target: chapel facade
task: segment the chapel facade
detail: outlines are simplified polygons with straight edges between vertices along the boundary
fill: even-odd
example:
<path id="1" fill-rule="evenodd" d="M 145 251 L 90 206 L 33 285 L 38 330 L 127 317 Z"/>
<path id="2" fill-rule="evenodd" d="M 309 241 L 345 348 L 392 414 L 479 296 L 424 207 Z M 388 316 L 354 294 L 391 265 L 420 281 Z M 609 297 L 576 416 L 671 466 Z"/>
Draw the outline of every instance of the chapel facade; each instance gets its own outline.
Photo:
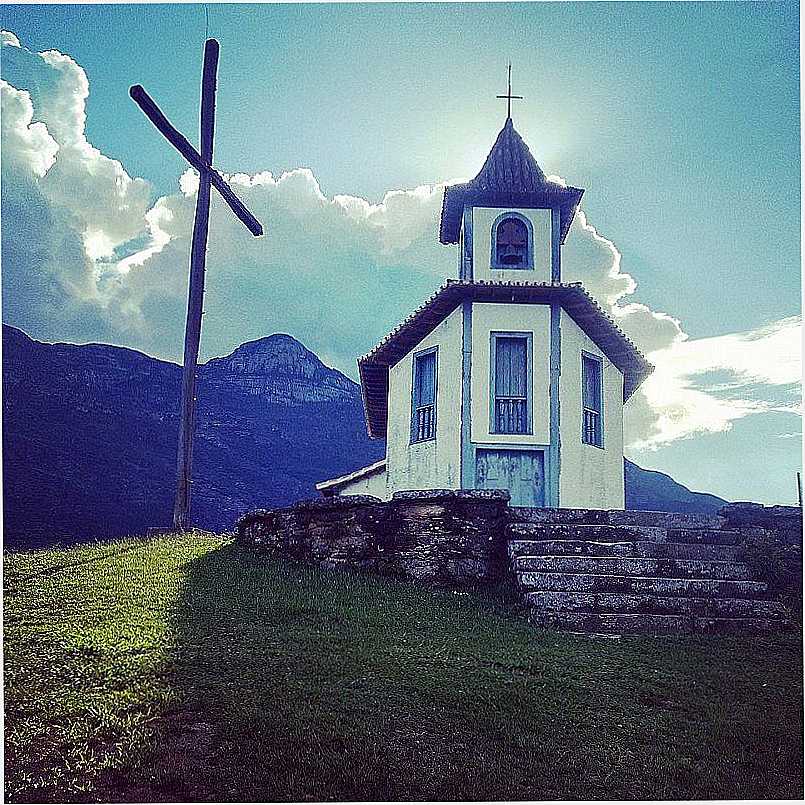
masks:
<path id="1" fill-rule="evenodd" d="M 448 281 L 357 363 L 369 436 L 386 439 L 386 459 L 345 476 L 323 482 L 316 486 L 323 495 L 370 494 L 387 501 L 397 491 L 437 489 L 509 489 L 512 506 L 624 509 L 623 407 L 654 368 L 579 283 L 562 283 L 561 251 L 584 190 L 549 182 L 508 117 L 478 175 L 470 182 L 446 187 L 440 223 L 439 241 L 456 249 L 456 277 Z"/>

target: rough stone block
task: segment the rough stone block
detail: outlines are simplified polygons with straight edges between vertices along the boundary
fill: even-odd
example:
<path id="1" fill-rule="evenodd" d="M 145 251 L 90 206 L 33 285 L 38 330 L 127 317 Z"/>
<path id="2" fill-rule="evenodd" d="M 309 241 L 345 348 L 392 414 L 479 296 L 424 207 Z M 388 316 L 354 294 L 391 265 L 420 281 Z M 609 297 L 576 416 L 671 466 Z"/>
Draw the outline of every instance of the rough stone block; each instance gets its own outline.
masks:
<path id="1" fill-rule="evenodd" d="M 767 591 L 767 585 L 762 582 L 739 580 L 688 579 L 604 575 L 584 573 L 538 572 L 527 571 L 517 574 L 520 586 L 528 590 L 594 592 L 626 592 L 688 596 L 739 597 L 760 597 Z"/>
<path id="2" fill-rule="evenodd" d="M 665 559 L 637 557 L 599 556 L 521 556 L 515 559 L 515 569 L 520 572 L 525 571 L 594 574 L 642 577 L 646 576 L 684 579 L 693 578 L 702 579 L 747 580 L 752 578 L 748 567 L 740 562 L 687 559 Z"/>
<path id="3" fill-rule="evenodd" d="M 735 530 L 730 530 L 678 528 L 670 528 L 668 531 L 668 540 L 672 542 L 724 545 L 737 545 L 741 540 L 741 533 Z"/>

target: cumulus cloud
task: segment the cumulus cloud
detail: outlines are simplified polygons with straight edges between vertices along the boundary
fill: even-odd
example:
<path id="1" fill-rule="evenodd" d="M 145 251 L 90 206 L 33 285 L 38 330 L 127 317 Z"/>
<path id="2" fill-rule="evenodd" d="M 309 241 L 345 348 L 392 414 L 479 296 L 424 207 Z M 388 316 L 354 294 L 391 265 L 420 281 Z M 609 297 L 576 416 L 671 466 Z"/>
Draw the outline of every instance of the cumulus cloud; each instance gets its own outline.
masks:
<path id="1" fill-rule="evenodd" d="M 800 317 L 789 317 L 764 327 L 741 333 L 699 339 L 681 340 L 648 355 L 657 368 L 639 392 L 638 404 L 627 408 L 626 427 L 633 436 L 632 449 L 655 449 L 671 442 L 705 432 L 721 432 L 730 430 L 734 421 L 756 413 L 781 412 L 800 413 L 802 321 Z"/>
<path id="2" fill-rule="evenodd" d="M 114 338 L 115 328 L 108 299 L 99 284 L 107 261 L 114 260 L 115 250 L 143 231 L 151 194 L 150 185 L 142 179 L 131 179 L 119 163 L 103 155 L 86 140 L 84 125 L 89 86 L 85 71 L 68 56 L 50 50 L 37 55 L 22 47 L 14 35 L 6 32 L 2 38 L 4 68 L 29 78 L 29 86 L 17 88 L 6 81 L 0 82 L 3 158 L 2 162 L 3 272 L 4 318 L 44 338 L 96 340 Z"/>
<path id="3" fill-rule="evenodd" d="M 37 54 L 25 49 L 12 33 L 3 32 L 4 66 L 13 66 L 14 81 L 0 82 L 2 101 L 3 319 L 44 340 L 99 340 L 131 346 L 163 358 L 181 359 L 190 243 L 198 179 L 189 169 L 178 180 L 176 192 L 153 200 L 152 187 L 86 141 L 86 104 L 90 89 L 85 71 L 69 56 L 52 50 Z M 354 195 L 325 196 L 311 170 L 300 168 L 275 176 L 269 172 L 227 176 L 235 191 L 263 224 L 267 235 L 255 240 L 213 192 L 202 357 L 225 354 L 244 341 L 280 331 L 299 337 L 326 361 L 355 377 L 355 356 L 365 352 L 457 269 L 455 249 L 440 245 L 436 236 L 444 183 L 390 191 L 377 205 Z M 779 405 L 762 390 L 787 386 L 800 354 L 784 363 L 769 361 L 767 353 L 791 349 L 796 322 L 788 320 L 761 332 L 690 341 L 677 318 L 634 301 L 637 283 L 622 267 L 620 251 L 579 212 L 562 255 L 564 279 L 582 282 L 659 368 L 628 406 L 628 432 L 641 450 L 704 431 L 725 430 L 734 419 Z M 734 385 L 729 392 L 704 382 L 706 372 L 723 371 Z M 712 364 L 711 352 L 725 356 L 719 365 Z M 169 148 L 155 131 L 155 147 Z"/>
<path id="4" fill-rule="evenodd" d="M 43 177 L 54 164 L 59 145 L 42 122 L 33 122 L 33 106 L 30 96 L 27 92 L 18 90 L 0 78 L 0 94 L 2 98 L 3 122 L 3 138 L 4 158 L 12 161 L 14 170 L 39 178 Z"/>

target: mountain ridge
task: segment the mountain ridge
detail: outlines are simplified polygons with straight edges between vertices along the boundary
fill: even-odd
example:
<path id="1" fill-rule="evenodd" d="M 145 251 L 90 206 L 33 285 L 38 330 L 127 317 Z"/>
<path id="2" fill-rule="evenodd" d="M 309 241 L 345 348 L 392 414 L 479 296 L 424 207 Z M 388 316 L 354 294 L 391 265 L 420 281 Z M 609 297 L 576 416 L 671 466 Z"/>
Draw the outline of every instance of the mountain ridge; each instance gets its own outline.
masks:
<path id="1" fill-rule="evenodd" d="M 32 339 L 20 329 L 3 324 L 3 423 L 4 525 L 7 545 L 18 547 L 144 532 L 150 526 L 169 526 L 172 517 L 181 376 L 181 366 L 129 348 L 102 344 L 51 344 Z M 251 509 L 281 506 L 316 495 L 315 484 L 370 464 L 386 455 L 384 441 L 368 439 L 359 385 L 324 362 L 289 334 L 275 334 L 240 345 L 230 354 L 199 365 L 197 427 L 194 451 L 193 523 L 217 532 L 231 528 L 237 517 Z M 627 506 L 635 508 L 674 506 L 683 511 L 713 511 L 725 503 L 718 497 L 689 491 L 662 473 L 651 473 L 626 462 Z"/>

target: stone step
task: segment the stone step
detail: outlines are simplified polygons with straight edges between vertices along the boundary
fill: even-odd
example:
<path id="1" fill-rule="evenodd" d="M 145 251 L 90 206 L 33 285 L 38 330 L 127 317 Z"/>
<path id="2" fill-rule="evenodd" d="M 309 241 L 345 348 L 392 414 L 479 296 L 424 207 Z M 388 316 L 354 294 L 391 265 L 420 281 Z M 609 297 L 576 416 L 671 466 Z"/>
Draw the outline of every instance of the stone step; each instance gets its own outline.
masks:
<path id="1" fill-rule="evenodd" d="M 641 526 L 618 526 L 585 524 L 517 523 L 510 523 L 506 528 L 507 539 L 529 539 L 578 540 L 598 542 L 649 541 L 665 542 L 669 533 L 665 528 Z"/>
<path id="2" fill-rule="evenodd" d="M 534 624 L 543 627 L 590 633 L 607 634 L 630 634 L 647 633 L 651 634 L 678 633 L 761 633 L 779 630 L 784 624 L 778 620 L 756 617 L 734 618 L 720 618 L 679 615 L 665 615 L 641 613 L 590 613 L 563 612 L 559 613 L 533 613 L 531 619 Z"/>
<path id="3" fill-rule="evenodd" d="M 609 556 L 521 556 L 513 559 L 515 572 L 535 571 L 535 572 L 588 574 L 643 577 L 650 576 L 655 577 L 733 580 L 749 580 L 753 577 L 750 569 L 742 562 L 712 560 L 656 558 Z"/>
<path id="4" fill-rule="evenodd" d="M 510 539 L 508 543 L 508 551 L 510 558 L 532 555 L 583 556 L 610 556 L 724 560 L 734 561 L 740 559 L 741 551 L 740 546 L 665 542 L 646 540 L 611 542 L 565 539 Z"/>
<path id="5" fill-rule="evenodd" d="M 764 597 L 768 586 L 763 582 L 740 580 L 728 580 L 693 578 L 643 577 L 627 575 L 615 575 L 584 573 L 541 572 L 526 571 L 516 573 L 518 584 L 526 590 L 544 591 L 597 592 L 620 592 L 695 597 L 748 598 Z"/>
<path id="6" fill-rule="evenodd" d="M 564 524 L 608 525 L 608 518 L 609 512 L 605 510 L 581 509 L 556 509 L 509 506 L 509 516 L 512 522 L 543 524 L 547 523 Z"/>
<path id="7" fill-rule="evenodd" d="M 575 524 L 531 523 L 514 522 L 507 525 L 505 531 L 507 539 L 550 539 L 559 540 L 563 539 L 602 542 L 644 541 L 663 542 L 674 542 L 690 544 L 736 545 L 747 535 L 735 530 L 695 528 L 669 528 L 652 526 Z"/>
<path id="8" fill-rule="evenodd" d="M 586 593 L 547 591 L 526 592 L 524 599 L 536 612 L 639 613 L 671 615 L 693 615 L 711 617 L 759 617 L 771 619 L 786 619 L 785 609 L 777 601 L 746 598 L 724 598 L 665 596 L 625 593 Z"/>
<path id="9" fill-rule="evenodd" d="M 610 510 L 608 514 L 607 522 L 612 525 L 640 525 L 670 528 L 694 528 L 717 529 L 723 527 L 725 523 L 725 519 L 715 514 L 693 513 L 661 512 L 630 510 Z"/>
<path id="10" fill-rule="evenodd" d="M 714 514 L 657 512 L 630 510 L 599 510 L 562 508 L 556 509 L 521 507 L 510 507 L 510 517 L 517 522 L 604 525 L 626 525 L 671 528 L 698 528 L 717 529 L 723 526 L 725 522 L 724 518 Z"/>
<path id="11" fill-rule="evenodd" d="M 667 541 L 685 543 L 731 545 L 736 545 L 742 540 L 742 536 L 740 532 L 733 530 L 674 528 L 668 529 Z"/>

